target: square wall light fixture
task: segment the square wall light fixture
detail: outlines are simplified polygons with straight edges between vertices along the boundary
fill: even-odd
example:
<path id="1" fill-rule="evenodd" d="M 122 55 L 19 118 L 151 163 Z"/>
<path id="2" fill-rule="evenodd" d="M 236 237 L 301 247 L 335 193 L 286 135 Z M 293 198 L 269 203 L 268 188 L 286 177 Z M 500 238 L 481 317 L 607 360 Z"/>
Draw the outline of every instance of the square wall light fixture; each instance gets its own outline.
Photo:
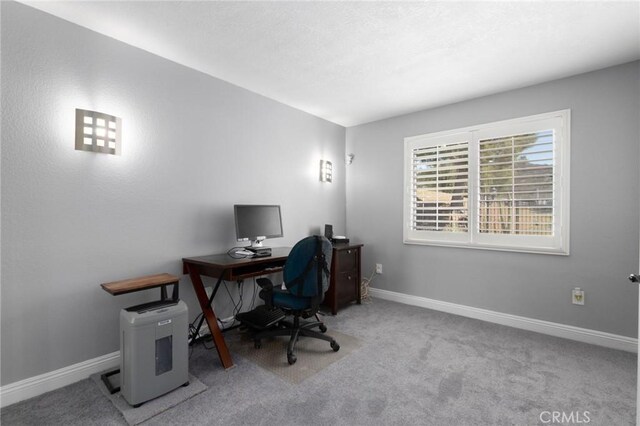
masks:
<path id="1" fill-rule="evenodd" d="M 80 150 L 117 155 L 121 155 L 121 129 L 122 127 L 121 118 L 99 112 L 80 109 L 76 109 L 75 149 Z"/>
<path id="2" fill-rule="evenodd" d="M 331 183 L 332 181 L 332 164 L 330 161 L 324 160 L 320 160 L 320 181 L 323 182 L 327 182 Z"/>

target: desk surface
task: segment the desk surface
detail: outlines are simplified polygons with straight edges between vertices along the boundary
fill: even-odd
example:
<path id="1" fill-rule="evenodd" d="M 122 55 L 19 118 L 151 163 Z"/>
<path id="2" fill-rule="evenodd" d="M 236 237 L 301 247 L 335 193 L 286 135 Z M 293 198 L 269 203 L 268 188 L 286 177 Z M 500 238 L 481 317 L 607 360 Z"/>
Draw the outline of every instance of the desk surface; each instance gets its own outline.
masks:
<path id="1" fill-rule="evenodd" d="M 272 255 L 263 257 L 251 257 L 235 258 L 225 253 L 223 254 L 217 254 L 194 257 L 182 258 L 183 262 L 207 266 L 232 267 L 250 264 L 260 264 L 269 263 L 275 260 L 278 261 L 288 257 L 291 247 L 276 247 L 272 249 Z"/>
<path id="2" fill-rule="evenodd" d="M 183 258 L 183 273 L 189 273 L 188 266 L 196 267 L 199 274 L 215 277 L 221 277 L 226 280 L 237 280 L 267 274 L 273 271 L 281 270 L 289 254 L 291 248 L 287 247 L 276 247 L 272 249 L 272 256 L 256 257 L 234 258 L 226 254 L 217 254 L 195 257 Z"/>

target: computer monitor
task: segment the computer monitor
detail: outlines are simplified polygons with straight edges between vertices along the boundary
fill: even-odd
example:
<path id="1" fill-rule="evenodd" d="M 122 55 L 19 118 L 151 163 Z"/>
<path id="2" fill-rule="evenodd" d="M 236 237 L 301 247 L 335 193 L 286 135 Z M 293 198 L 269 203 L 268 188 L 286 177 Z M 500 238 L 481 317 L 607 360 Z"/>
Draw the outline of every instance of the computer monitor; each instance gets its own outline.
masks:
<path id="1" fill-rule="evenodd" d="M 262 240 L 269 238 L 274 238 L 283 237 L 283 233 L 280 206 L 278 205 L 234 205 L 234 211 L 237 241 L 251 241 L 251 247 L 262 247 Z"/>

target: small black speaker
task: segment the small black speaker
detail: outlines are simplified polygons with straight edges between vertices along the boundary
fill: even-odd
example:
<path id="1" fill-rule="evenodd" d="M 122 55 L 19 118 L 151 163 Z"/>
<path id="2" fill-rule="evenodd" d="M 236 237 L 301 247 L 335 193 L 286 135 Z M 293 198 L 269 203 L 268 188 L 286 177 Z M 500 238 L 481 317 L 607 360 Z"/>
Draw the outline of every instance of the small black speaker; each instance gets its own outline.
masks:
<path id="1" fill-rule="evenodd" d="M 332 225 L 328 224 L 325 224 L 324 235 L 327 239 L 331 240 L 333 236 L 333 229 Z"/>

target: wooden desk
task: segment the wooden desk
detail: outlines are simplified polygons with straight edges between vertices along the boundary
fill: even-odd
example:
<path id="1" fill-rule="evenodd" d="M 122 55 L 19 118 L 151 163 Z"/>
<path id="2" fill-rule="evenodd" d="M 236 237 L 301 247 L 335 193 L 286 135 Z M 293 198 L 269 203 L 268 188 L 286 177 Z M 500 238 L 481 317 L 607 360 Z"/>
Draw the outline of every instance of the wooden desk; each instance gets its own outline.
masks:
<path id="1" fill-rule="evenodd" d="M 220 254 L 196 257 L 183 258 L 183 273 L 189 274 L 195 292 L 203 314 L 203 318 L 207 323 L 222 365 L 226 369 L 233 367 L 233 362 L 221 331 L 218 325 L 217 318 L 212 306 L 212 302 L 223 280 L 240 282 L 246 278 L 270 274 L 281 271 L 292 248 L 272 248 L 272 255 L 268 257 L 235 259 L 227 254 Z M 210 297 L 207 296 L 202 276 L 218 278 Z M 202 323 L 202 319 L 197 327 L 198 331 Z"/>

